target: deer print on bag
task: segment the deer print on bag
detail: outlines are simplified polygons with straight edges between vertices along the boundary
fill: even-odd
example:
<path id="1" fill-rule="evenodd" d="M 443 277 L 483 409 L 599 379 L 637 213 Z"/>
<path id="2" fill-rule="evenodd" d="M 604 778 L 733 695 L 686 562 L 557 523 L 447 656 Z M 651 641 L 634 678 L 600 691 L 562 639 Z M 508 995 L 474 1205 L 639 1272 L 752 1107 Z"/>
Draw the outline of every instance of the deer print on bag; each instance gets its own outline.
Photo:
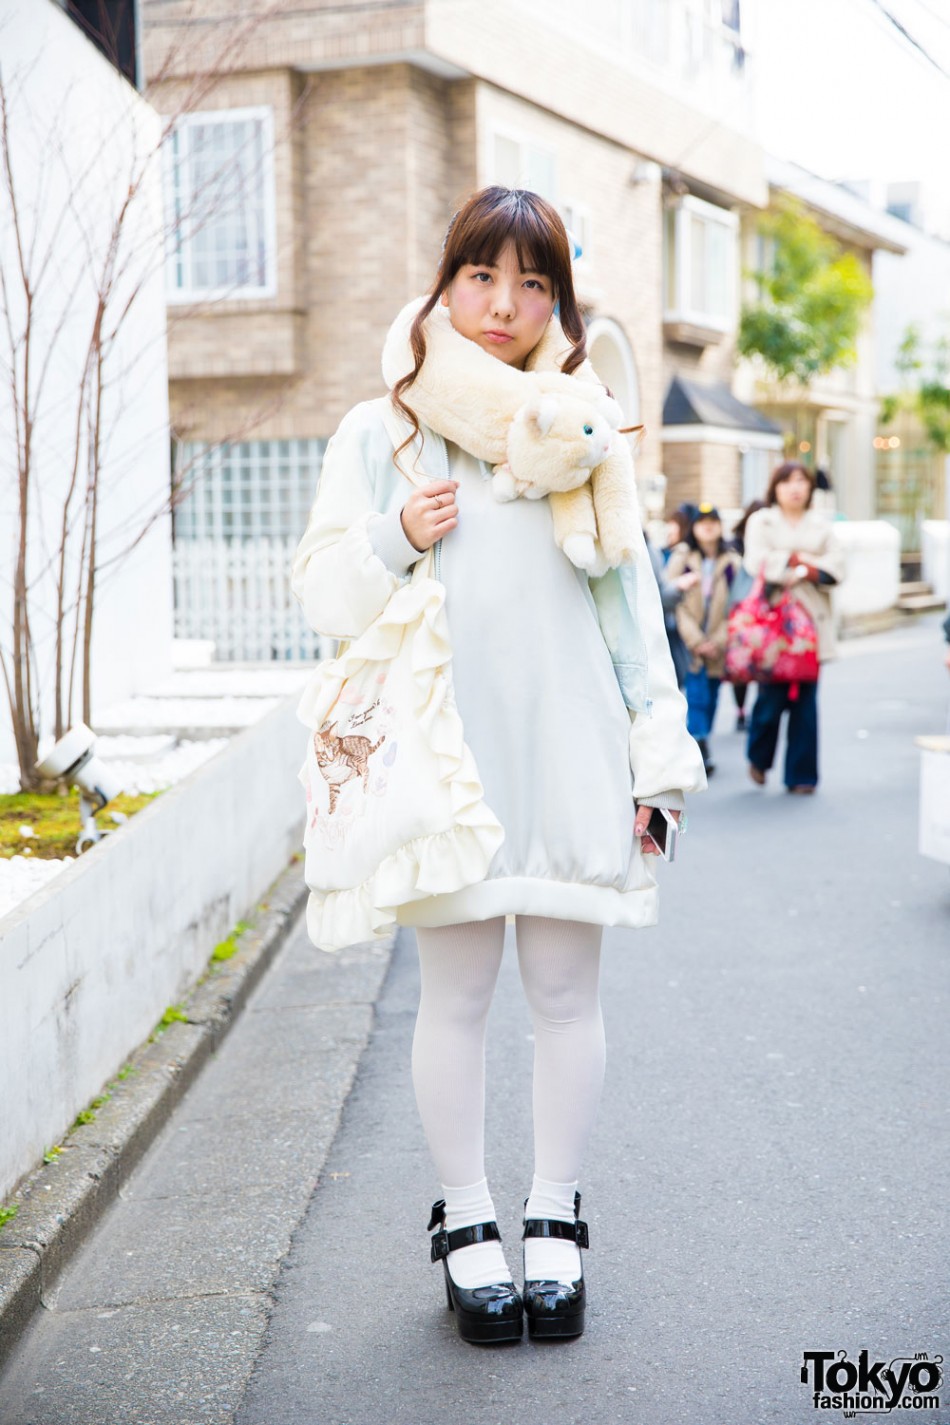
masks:
<path id="1" fill-rule="evenodd" d="M 317 766 L 329 789 L 329 816 L 334 814 L 342 788 L 355 777 L 361 777 L 364 793 L 369 790 L 369 760 L 386 739 L 383 733 L 375 743 L 363 735 L 352 735 L 336 736 L 334 723 L 325 729 L 316 731 L 314 735 L 314 749 Z"/>

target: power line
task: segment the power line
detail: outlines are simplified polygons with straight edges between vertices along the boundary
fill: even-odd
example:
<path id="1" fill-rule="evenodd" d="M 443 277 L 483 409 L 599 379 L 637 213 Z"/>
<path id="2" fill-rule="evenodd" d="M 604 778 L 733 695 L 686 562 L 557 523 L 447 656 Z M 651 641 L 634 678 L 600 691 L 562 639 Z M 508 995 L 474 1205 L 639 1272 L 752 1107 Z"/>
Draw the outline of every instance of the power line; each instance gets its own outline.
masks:
<path id="1" fill-rule="evenodd" d="M 870 4 L 875 7 L 898 33 L 904 41 L 908 45 L 944 78 L 950 80 L 950 72 L 941 65 L 907 28 L 899 18 L 880 0 L 869 0 Z"/>

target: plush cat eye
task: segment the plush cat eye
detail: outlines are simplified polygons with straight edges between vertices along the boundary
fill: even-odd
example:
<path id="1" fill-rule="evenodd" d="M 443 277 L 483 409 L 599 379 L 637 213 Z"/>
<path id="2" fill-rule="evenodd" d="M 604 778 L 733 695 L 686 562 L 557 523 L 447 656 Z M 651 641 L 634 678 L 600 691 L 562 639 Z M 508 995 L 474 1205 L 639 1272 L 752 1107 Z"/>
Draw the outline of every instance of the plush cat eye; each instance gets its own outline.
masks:
<path id="1" fill-rule="evenodd" d="M 584 434 L 589 436 L 593 434 L 593 428 L 590 424 L 585 424 L 583 428 Z"/>

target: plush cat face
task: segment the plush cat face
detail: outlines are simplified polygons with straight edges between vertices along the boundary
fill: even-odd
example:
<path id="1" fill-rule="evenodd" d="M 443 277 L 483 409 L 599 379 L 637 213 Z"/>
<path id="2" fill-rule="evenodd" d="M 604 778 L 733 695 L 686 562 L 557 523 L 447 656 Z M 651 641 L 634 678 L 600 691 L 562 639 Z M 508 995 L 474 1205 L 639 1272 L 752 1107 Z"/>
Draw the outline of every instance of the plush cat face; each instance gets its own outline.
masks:
<path id="1" fill-rule="evenodd" d="M 546 394 L 529 400 L 521 409 L 510 426 L 508 441 L 508 464 L 516 482 L 529 484 L 543 492 L 571 490 L 586 482 L 592 470 L 606 459 L 610 451 L 612 424 L 591 398 Z"/>

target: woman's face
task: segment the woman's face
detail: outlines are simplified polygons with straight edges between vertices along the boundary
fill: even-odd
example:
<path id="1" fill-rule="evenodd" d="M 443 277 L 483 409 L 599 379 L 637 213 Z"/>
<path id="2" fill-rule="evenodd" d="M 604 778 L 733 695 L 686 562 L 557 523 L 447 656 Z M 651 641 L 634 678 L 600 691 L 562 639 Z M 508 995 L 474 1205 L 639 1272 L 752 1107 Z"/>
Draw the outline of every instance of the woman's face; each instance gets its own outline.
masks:
<path id="1" fill-rule="evenodd" d="M 528 356 L 540 340 L 554 310 L 555 300 L 550 279 L 538 273 L 520 270 L 514 243 L 509 241 L 498 255 L 495 265 L 463 265 L 440 299 L 448 309 L 453 326 L 464 336 L 505 363 L 523 369 Z"/>
<path id="2" fill-rule="evenodd" d="M 717 547 L 722 533 L 722 528 L 719 520 L 711 517 L 704 517 L 694 521 L 693 530 L 696 540 L 701 549 Z"/>
<path id="3" fill-rule="evenodd" d="M 784 513 L 802 513 L 808 504 L 812 488 L 810 480 L 802 471 L 796 470 L 775 486 L 775 494 L 778 505 Z"/>

